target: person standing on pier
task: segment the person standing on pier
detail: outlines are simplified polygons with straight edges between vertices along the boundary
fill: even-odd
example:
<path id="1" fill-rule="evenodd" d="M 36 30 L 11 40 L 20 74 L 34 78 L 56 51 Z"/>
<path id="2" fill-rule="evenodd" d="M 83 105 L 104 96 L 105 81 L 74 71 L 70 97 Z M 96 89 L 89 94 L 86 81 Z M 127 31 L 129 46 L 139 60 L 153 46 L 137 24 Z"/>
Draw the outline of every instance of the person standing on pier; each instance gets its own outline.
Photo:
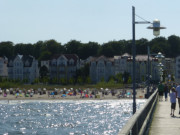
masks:
<path id="1" fill-rule="evenodd" d="M 179 115 L 180 113 L 180 85 L 178 84 L 177 88 L 176 86 L 176 91 L 178 100 L 179 108 Z"/>
<path id="2" fill-rule="evenodd" d="M 171 108 L 171 114 L 169 114 L 173 117 L 174 117 L 174 113 L 176 106 L 176 92 L 174 86 L 171 90 L 172 92 L 168 95 L 170 96 Z"/>
<path id="3" fill-rule="evenodd" d="M 168 90 L 168 86 L 169 85 L 165 84 L 164 89 L 165 101 L 167 101 Z"/>
<path id="4" fill-rule="evenodd" d="M 159 101 L 163 101 L 163 99 L 164 87 L 161 81 L 160 84 L 158 86 L 159 97 Z"/>

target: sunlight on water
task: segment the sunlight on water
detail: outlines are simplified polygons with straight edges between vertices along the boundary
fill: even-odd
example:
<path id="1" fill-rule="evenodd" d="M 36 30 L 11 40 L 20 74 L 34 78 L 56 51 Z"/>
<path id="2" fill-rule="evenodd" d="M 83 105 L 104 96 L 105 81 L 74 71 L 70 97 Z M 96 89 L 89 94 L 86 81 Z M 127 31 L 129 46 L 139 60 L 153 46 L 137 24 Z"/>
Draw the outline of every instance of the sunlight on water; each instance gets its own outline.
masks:
<path id="1" fill-rule="evenodd" d="M 0 101 L 0 120 L 1 118 L 0 124 L 1 128 L 0 129 L 0 134 L 5 135 L 27 134 L 28 135 L 34 134 L 45 135 L 96 135 L 117 135 L 120 130 L 132 115 L 132 100 L 85 100 L 79 100 L 75 101 L 71 100 L 61 101 L 56 100 L 56 101 L 32 101 L 24 100 L 26 101 L 15 100 L 10 101 Z M 144 104 L 145 100 L 137 100 L 137 109 Z"/>

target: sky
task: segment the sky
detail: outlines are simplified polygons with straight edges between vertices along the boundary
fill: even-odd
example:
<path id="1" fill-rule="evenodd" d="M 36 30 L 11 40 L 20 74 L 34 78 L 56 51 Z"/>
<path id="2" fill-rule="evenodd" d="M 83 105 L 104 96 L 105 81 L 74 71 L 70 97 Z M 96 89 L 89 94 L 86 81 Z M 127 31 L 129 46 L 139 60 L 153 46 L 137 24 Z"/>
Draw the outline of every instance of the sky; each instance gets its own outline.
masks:
<path id="1" fill-rule="evenodd" d="M 134 6 L 136 15 L 136 21 L 144 21 L 137 16 L 139 16 L 146 20 L 151 22 L 155 19 L 160 19 L 161 25 L 167 27 L 167 29 L 161 31 L 160 36 L 167 38 L 172 35 L 180 36 L 180 19 L 179 15 L 180 11 L 180 1 L 178 0 L 168 1 L 170 0 L 0 0 L 0 42 L 10 41 L 16 44 L 19 43 L 35 43 L 41 40 L 42 41 L 53 39 L 63 44 L 67 43 L 71 40 L 75 40 L 80 41 L 83 43 L 88 43 L 89 41 L 96 42 L 101 44 L 106 43 L 110 41 L 127 40 L 132 40 L 132 6 Z M 146 28 L 151 24 L 136 24 L 136 40 L 143 38 L 150 40 L 154 38 L 152 30 Z"/>

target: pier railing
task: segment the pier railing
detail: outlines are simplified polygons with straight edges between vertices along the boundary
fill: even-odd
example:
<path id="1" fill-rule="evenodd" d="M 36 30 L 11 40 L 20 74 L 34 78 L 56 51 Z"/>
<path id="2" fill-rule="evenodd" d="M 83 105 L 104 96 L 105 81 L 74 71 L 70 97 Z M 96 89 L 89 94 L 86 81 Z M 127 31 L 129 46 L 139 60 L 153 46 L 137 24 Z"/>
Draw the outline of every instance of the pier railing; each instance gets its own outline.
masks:
<path id="1" fill-rule="evenodd" d="M 151 118 L 154 111 L 155 107 L 157 103 L 158 98 L 157 89 L 149 98 L 143 106 L 131 117 L 124 127 L 123 127 L 118 135 L 142 135 L 146 134 L 148 127 L 148 126 L 150 123 Z"/>

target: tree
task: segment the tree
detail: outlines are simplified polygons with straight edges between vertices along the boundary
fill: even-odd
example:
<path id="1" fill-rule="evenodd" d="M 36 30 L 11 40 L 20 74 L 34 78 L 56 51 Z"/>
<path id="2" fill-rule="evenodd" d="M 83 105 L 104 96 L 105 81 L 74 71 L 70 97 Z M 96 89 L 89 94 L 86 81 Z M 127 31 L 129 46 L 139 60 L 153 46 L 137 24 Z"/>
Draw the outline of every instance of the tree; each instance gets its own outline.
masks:
<path id="1" fill-rule="evenodd" d="M 123 83 L 123 77 L 122 73 L 119 73 L 115 75 L 115 77 L 118 83 Z"/>
<path id="2" fill-rule="evenodd" d="M 8 57 L 8 58 L 13 56 L 14 54 L 14 50 L 13 43 L 9 41 L 7 42 L 1 42 L 0 45 L 0 55 L 1 57 L 5 56 Z"/>
<path id="3" fill-rule="evenodd" d="M 16 44 L 14 47 L 14 55 L 20 54 L 23 55 L 33 55 L 34 54 L 33 50 L 34 52 L 34 46 L 31 44 L 26 44 L 18 43 L 20 44 Z"/>
<path id="4" fill-rule="evenodd" d="M 43 51 L 45 52 L 42 52 L 39 59 L 40 61 L 43 60 L 49 60 L 50 59 L 52 54 L 50 53 L 52 52 L 47 51 Z"/>
<path id="5" fill-rule="evenodd" d="M 86 81 L 87 84 L 91 84 L 92 82 L 90 76 L 87 76 Z"/>
<path id="6" fill-rule="evenodd" d="M 43 45 L 43 41 L 38 41 L 38 42 L 34 44 L 34 48 L 33 55 L 36 59 L 40 59 L 39 58 L 41 54 L 41 49 Z"/>
<path id="7" fill-rule="evenodd" d="M 114 78 L 112 77 L 111 77 L 108 82 L 108 84 L 113 85 L 115 84 Z"/>
<path id="8" fill-rule="evenodd" d="M 127 83 L 130 76 L 131 75 L 127 72 L 125 72 L 123 73 L 124 83 Z"/>
<path id="9" fill-rule="evenodd" d="M 61 78 L 60 81 L 61 84 L 66 85 L 67 83 L 67 79 L 63 78 Z"/>
<path id="10" fill-rule="evenodd" d="M 136 51 L 137 49 L 137 54 L 147 54 L 147 48 L 148 44 L 149 44 L 147 39 L 142 38 L 142 39 L 136 41 L 136 49 L 137 47 Z"/>
<path id="11" fill-rule="evenodd" d="M 46 76 L 41 79 L 43 83 L 43 84 L 47 84 L 49 81 L 49 77 Z"/>
<path id="12" fill-rule="evenodd" d="M 113 56 L 114 52 L 114 51 L 112 47 L 112 46 L 109 45 L 109 44 L 105 44 L 101 46 L 103 47 L 100 48 L 100 55 L 103 55 L 107 57 L 113 57 L 114 55 Z"/>
<path id="13" fill-rule="evenodd" d="M 34 81 L 35 84 L 38 84 L 40 82 L 39 78 L 35 78 Z"/>
<path id="14" fill-rule="evenodd" d="M 128 84 L 132 83 L 132 80 L 130 76 L 129 76 L 127 84 L 128 82 Z"/>
<path id="15" fill-rule="evenodd" d="M 40 76 L 41 78 L 48 77 L 49 73 L 48 68 L 46 66 L 42 66 L 40 69 L 39 74 L 40 72 Z"/>
<path id="16" fill-rule="evenodd" d="M 78 76 L 77 81 L 78 84 L 82 84 L 83 82 L 83 78 L 80 76 Z"/>
<path id="17" fill-rule="evenodd" d="M 69 80 L 69 84 L 74 84 L 75 83 L 75 79 L 74 78 L 70 78 Z"/>
<path id="18" fill-rule="evenodd" d="M 72 40 L 66 44 L 65 45 L 65 53 L 70 54 L 77 54 L 79 57 L 79 49 L 81 46 L 82 45 L 80 41 Z"/>
<path id="19" fill-rule="evenodd" d="M 44 42 L 44 46 L 46 47 L 47 51 L 51 53 L 52 55 L 62 53 L 63 52 L 63 48 L 60 43 L 56 42 L 56 41 L 52 39 Z"/>
<path id="20" fill-rule="evenodd" d="M 179 55 L 180 53 L 180 37 L 178 37 L 174 35 L 168 37 L 168 41 L 170 48 L 167 52 L 169 52 L 171 53 L 167 55 L 170 57 L 175 57 Z"/>
<path id="21" fill-rule="evenodd" d="M 98 51 L 100 47 L 101 46 L 97 43 L 93 42 L 90 42 L 86 44 L 82 44 L 79 48 L 79 52 L 78 55 L 79 53 L 79 58 L 82 59 L 86 59 L 90 56 L 97 56 L 98 55 Z"/>

